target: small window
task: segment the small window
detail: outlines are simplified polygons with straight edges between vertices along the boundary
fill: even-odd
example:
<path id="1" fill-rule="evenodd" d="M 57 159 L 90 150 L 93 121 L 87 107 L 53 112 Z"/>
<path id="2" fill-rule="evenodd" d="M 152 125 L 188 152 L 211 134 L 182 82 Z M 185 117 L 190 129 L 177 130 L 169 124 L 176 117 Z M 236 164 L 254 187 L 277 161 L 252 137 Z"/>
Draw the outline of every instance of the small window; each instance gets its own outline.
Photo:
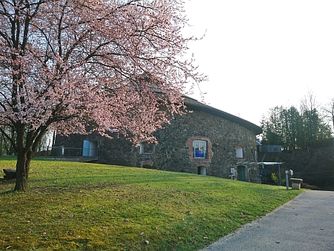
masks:
<path id="1" fill-rule="evenodd" d="M 139 146 L 139 153 L 142 154 L 151 154 L 153 153 L 155 149 L 155 145 L 153 144 L 144 143 L 140 143 Z"/>
<path id="2" fill-rule="evenodd" d="M 243 158 L 244 157 L 243 148 L 239 147 L 237 148 L 236 149 L 236 158 Z"/>
<path id="3" fill-rule="evenodd" d="M 206 159 L 207 157 L 207 141 L 201 140 L 194 140 L 193 143 L 193 157 L 196 159 Z"/>

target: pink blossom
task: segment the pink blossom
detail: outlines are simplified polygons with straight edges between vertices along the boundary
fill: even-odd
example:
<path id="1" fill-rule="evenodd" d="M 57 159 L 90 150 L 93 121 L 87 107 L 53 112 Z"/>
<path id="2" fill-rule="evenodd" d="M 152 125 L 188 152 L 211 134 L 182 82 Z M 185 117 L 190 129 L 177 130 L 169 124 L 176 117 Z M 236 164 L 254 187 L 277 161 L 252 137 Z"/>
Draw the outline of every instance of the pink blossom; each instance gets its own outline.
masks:
<path id="1" fill-rule="evenodd" d="M 41 135 L 50 127 L 65 134 L 74 133 L 89 133 L 93 131 L 108 136 L 111 129 L 116 130 L 135 142 L 151 138 L 152 133 L 170 120 L 173 116 L 182 112 L 182 92 L 187 81 L 201 81 L 204 77 L 198 73 L 191 62 L 180 60 L 187 49 L 187 42 L 193 38 L 183 38 L 181 31 L 187 20 L 183 15 L 183 2 L 178 0 L 169 1 L 159 0 L 148 1 L 144 0 L 121 1 L 115 0 L 35 0 L 19 1 L 7 0 L 0 3 L 0 126 L 13 127 L 18 135 L 24 135 L 28 137 L 20 143 L 16 141 L 16 150 L 34 151 Z"/>

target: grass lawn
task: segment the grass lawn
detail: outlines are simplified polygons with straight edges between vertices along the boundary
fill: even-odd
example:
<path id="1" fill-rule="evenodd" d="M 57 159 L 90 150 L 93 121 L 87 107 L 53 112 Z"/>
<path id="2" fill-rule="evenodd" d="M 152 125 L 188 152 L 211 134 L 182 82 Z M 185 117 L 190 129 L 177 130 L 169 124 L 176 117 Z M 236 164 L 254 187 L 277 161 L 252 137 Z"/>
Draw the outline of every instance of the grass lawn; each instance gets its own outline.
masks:
<path id="1" fill-rule="evenodd" d="M 206 246 L 222 236 L 230 233 L 244 224 L 264 215 L 296 196 L 300 191 L 287 191 L 282 187 L 278 187 L 234 181 L 219 178 L 136 168 L 84 163 L 35 160 L 32 164 L 30 175 L 30 190 L 24 194 L 11 192 L 15 184 L 0 180 L 0 250 L 142 250 L 195 250 Z M 0 160 L 0 168 L 14 167 L 15 160 Z"/>

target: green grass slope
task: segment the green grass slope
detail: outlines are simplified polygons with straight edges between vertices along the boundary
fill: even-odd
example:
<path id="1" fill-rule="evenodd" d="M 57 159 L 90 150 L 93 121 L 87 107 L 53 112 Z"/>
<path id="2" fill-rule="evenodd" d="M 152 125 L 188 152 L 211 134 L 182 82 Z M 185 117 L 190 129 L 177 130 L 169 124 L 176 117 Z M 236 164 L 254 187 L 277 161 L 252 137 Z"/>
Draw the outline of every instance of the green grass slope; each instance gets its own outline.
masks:
<path id="1" fill-rule="evenodd" d="M 194 250 L 204 247 L 224 235 L 231 233 L 242 225 L 264 215 L 297 195 L 300 191 L 286 191 L 284 188 L 188 174 L 107 165 L 35 160 L 32 164 L 30 175 L 30 190 L 24 194 L 11 192 L 14 184 L 0 180 L 0 250 Z M 14 167 L 15 160 L 0 160 L 0 168 Z"/>

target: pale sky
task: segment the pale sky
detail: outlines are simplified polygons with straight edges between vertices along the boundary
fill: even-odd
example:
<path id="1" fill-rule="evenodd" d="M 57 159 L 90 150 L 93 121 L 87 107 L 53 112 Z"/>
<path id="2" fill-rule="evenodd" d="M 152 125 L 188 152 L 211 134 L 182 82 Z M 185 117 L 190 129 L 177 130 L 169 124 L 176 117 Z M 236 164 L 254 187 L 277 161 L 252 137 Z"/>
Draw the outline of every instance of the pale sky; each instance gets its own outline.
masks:
<path id="1" fill-rule="evenodd" d="M 268 112 L 269 108 L 279 105 L 289 106 L 294 105 L 298 107 L 304 96 L 311 92 L 315 95 L 318 103 L 324 105 L 334 98 L 334 1 L 310 0 L 212 0 L 208 1 L 198 0 L 188 0 L 186 7 L 187 14 L 190 23 L 189 32 L 198 36 L 206 34 L 203 40 L 192 43 L 190 48 L 201 71 L 207 75 L 209 80 L 200 86 L 205 93 L 205 103 L 248 120 L 259 125 L 262 116 Z"/>

